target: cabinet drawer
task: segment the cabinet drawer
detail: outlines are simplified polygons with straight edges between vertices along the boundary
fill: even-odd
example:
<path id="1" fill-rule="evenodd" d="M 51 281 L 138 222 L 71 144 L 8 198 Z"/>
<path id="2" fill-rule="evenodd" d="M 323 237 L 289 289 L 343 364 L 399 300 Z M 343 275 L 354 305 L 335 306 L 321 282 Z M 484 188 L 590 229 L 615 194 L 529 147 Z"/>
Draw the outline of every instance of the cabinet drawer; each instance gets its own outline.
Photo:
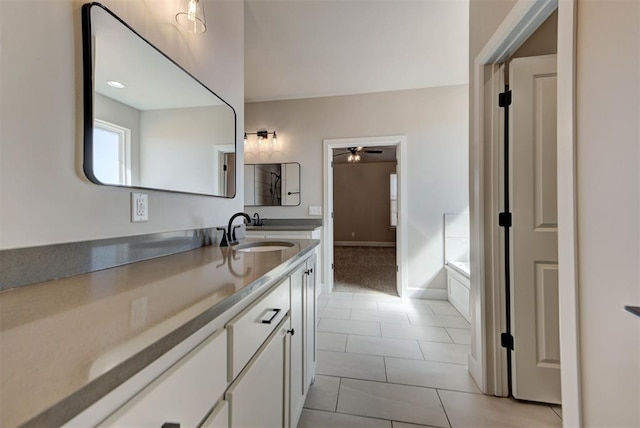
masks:
<path id="1" fill-rule="evenodd" d="M 211 407 L 223 394 L 227 386 L 226 377 L 226 331 L 223 329 L 210 336 L 184 357 L 177 362 L 102 423 L 101 427 L 114 426 L 159 427 L 166 423 L 178 423 L 183 426 L 197 426 L 204 418 Z"/>
<path id="2" fill-rule="evenodd" d="M 229 428 L 229 416 L 228 401 L 222 401 L 218 403 L 214 409 L 200 427 L 201 428 Z"/>
<path id="3" fill-rule="evenodd" d="M 262 344 L 286 315 L 290 308 L 289 293 L 289 277 L 281 282 L 227 324 L 228 344 L 229 355 L 228 360 L 228 380 L 232 381 L 240 372 Z"/>

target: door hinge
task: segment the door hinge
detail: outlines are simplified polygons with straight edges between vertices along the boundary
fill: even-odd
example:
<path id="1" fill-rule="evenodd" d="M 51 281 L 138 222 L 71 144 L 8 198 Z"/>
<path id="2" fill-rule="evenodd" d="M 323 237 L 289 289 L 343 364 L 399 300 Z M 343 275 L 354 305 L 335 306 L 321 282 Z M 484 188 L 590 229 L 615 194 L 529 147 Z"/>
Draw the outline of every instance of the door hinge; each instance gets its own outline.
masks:
<path id="1" fill-rule="evenodd" d="M 396 265 L 396 272 L 399 272 L 399 267 L 400 266 Z"/>
<path id="2" fill-rule="evenodd" d="M 331 213 L 331 217 L 333 220 L 334 216 L 334 214 L 332 211 Z"/>
<path id="3" fill-rule="evenodd" d="M 331 267 L 332 271 L 334 269 L 334 265 L 332 262 Z"/>
<path id="4" fill-rule="evenodd" d="M 223 166 L 223 171 L 227 171 L 228 168 L 226 164 L 224 165 Z"/>
<path id="5" fill-rule="evenodd" d="M 512 227 L 512 213 L 506 212 L 503 212 L 499 213 L 499 226 L 502 227 L 508 228 Z"/>
<path id="6" fill-rule="evenodd" d="M 499 107 L 503 108 L 507 106 L 511 105 L 512 99 L 512 92 L 511 90 L 507 90 L 506 92 L 500 93 L 498 99 L 499 103 Z"/>
<path id="7" fill-rule="evenodd" d="M 510 350 L 514 350 L 514 339 L 512 335 L 508 333 L 501 333 L 501 346 Z"/>

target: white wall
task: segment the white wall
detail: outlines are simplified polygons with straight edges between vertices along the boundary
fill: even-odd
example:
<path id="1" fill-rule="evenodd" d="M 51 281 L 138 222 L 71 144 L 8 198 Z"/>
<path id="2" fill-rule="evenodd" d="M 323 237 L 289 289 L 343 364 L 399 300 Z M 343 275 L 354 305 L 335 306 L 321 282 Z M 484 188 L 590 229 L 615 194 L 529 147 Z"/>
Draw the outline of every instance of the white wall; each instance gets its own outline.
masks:
<path id="1" fill-rule="evenodd" d="M 583 425 L 588 426 L 640 427 L 640 319 L 623 311 L 623 305 L 640 305 L 640 16 L 640 2 L 623 0 L 591 1 L 579 0 L 577 7 L 577 146 L 578 276 Z"/>
<path id="2" fill-rule="evenodd" d="M 82 173 L 82 78 L 80 1 L 1 0 L 0 18 L 2 53 L 0 69 L 0 245 L 2 249 L 211 226 L 225 224 L 232 213 L 241 210 L 243 201 L 149 191 L 150 222 L 131 224 L 129 218 L 130 190 L 91 184 Z M 202 35 L 189 35 L 178 29 L 174 19 L 176 3 L 172 0 L 104 0 L 104 4 L 234 107 L 238 116 L 238 139 L 241 143 L 244 115 L 243 67 L 244 32 L 243 1 L 205 1 L 208 30 Z"/>
<path id="3" fill-rule="evenodd" d="M 221 106 L 152 110 L 142 111 L 140 115 L 140 174 L 141 182 L 145 187 L 180 190 L 188 189 L 194 193 L 219 194 L 218 146 L 233 144 L 234 128 L 232 111 L 226 106 Z"/>
<path id="4" fill-rule="evenodd" d="M 247 163 L 284 162 L 301 162 L 301 207 L 272 207 L 250 208 L 251 213 L 256 211 L 265 218 L 306 218 L 309 205 L 322 206 L 322 140 L 328 139 L 392 135 L 408 135 L 408 224 L 409 286 L 413 288 L 445 289 L 445 274 L 443 266 L 443 213 L 465 211 L 468 204 L 468 104 L 468 86 L 458 86 L 347 96 L 253 103 L 246 104 L 246 132 L 254 132 L 261 128 L 278 131 L 279 142 L 276 150 L 255 151 L 253 138 L 249 138 L 250 148 L 244 152 Z"/>

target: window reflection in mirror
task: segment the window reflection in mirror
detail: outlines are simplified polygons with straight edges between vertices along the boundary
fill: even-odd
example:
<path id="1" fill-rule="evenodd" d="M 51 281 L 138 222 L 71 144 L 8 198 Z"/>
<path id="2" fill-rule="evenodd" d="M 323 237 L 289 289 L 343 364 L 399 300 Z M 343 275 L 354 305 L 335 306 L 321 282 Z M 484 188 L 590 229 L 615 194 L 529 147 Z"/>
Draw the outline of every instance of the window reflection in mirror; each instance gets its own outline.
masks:
<path id="1" fill-rule="evenodd" d="M 300 205 L 300 163 L 275 163 L 273 164 L 245 164 L 244 171 L 244 186 L 245 206 L 295 206 Z"/>
<path id="2" fill-rule="evenodd" d="M 83 50 L 84 72 L 85 140 L 84 170 L 89 179 L 98 184 L 135 187 L 228 197 L 235 196 L 235 157 L 236 115 L 232 107 L 148 42 L 102 5 L 91 3 L 83 6 Z"/>

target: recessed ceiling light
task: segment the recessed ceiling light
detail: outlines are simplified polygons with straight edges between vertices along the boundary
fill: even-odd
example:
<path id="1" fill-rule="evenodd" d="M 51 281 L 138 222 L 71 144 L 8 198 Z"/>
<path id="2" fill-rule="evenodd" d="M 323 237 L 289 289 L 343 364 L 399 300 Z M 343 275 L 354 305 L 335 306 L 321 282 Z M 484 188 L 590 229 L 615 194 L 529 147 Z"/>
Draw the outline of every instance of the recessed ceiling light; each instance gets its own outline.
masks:
<path id="1" fill-rule="evenodd" d="M 114 88 L 121 89 L 125 88 L 125 85 L 120 82 L 112 80 L 108 81 L 107 80 L 107 84 L 112 87 Z"/>

